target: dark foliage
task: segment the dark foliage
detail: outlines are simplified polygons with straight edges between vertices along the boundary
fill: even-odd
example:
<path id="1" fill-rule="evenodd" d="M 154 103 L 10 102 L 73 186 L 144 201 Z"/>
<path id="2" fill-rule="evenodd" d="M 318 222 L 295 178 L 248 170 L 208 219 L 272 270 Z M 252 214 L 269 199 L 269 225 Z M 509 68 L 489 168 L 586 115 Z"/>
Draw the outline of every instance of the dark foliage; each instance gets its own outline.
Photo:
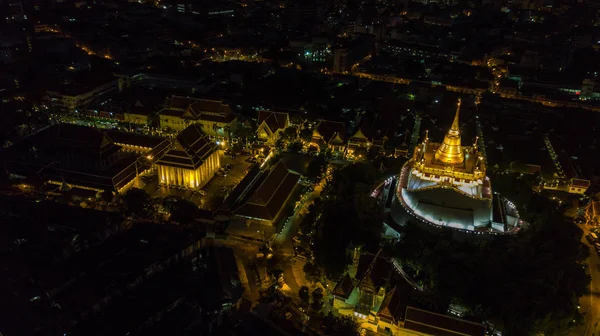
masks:
<path id="1" fill-rule="evenodd" d="M 577 226 L 564 220 L 561 211 L 554 202 L 541 195 L 526 191 L 526 187 L 512 193 L 522 193 L 521 198 L 528 210 L 524 217 L 531 220 L 530 226 L 517 235 L 509 237 L 499 237 L 493 240 L 459 241 L 451 239 L 451 232 L 443 231 L 434 233 L 410 224 L 406 227 L 405 236 L 397 246 L 396 253 L 407 269 L 429 290 L 442 297 L 462 304 L 478 317 L 496 322 L 509 335 L 543 334 L 548 335 L 566 335 L 570 327 L 581 318 L 577 310 L 578 298 L 586 293 L 590 279 L 585 270 L 584 263 L 590 251 L 581 243 L 582 232 Z"/>
<path id="2" fill-rule="evenodd" d="M 331 278 L 339 278 L 343 273 L 347 265 L 348 258 L 347 249 L 353 247 L 362 247 L 368 251 L 374 251 L 378 248 L 382 227 L 382 210 L 378 201 L 370 197 L 368 191 L 376 173 L 371 164 L 357 163 L 345 167 L 334 172 L 323 193 L 323 201 L 321 218 L 317 220 L 314 251 L 317 264 L 324 269 L 327 276 Z"/>
<path id="3" fill-rule="evenodd" d="M 123 207 L 125 214 L 129 216 L 140 217 L 150 217 L 153 213 L 152 199 L 144 190 L 136 188 L 132 188 L 125 193 L 122 198 L 123 203 Z"/>

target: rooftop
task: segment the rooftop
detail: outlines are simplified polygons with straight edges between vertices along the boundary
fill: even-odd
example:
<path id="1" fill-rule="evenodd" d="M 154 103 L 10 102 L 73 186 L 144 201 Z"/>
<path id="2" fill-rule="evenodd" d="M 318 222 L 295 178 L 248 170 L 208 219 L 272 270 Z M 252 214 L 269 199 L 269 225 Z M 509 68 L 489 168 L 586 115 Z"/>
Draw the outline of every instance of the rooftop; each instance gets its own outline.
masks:
<path id="1" fill-rule="evenodd" d="M 200 166 L 208 156 L 218 150 L 218 146 L 203 132 L 200 125 L 196 124 L 192 124 L 179 133 L 176 138 L 174 144 L 156 163 L 162 165 L 194 170 Z"/>
<path id="2" fill-rule="evenodd" d="M 261 110 L 258 115 L 258 125 L 261 125 L 264 121 L 269 128 L 273 132 L 287 128 L 289 121 L 289 117 L 288 113 L 282 112 L 277 112 Z"/>
<path id="3" fill-rule="evenodd" d="M 485 327 L 481 324 L 476 323 L 420 309 L 412 307 L 407 307 L 406 311 L 404 328 L 432 335 L 461 336 L 485 336 Z"/>
<path id="4" fill-rule="evenodd" d="M 300 175 L 289 171 L 283 161 L 279 161 L 271 170 L 254 191 L 246 202 L 233 212 L 239 216 L 271 221 L 275 219 L 282 209 L 285 203 L 297 185 Z"/>

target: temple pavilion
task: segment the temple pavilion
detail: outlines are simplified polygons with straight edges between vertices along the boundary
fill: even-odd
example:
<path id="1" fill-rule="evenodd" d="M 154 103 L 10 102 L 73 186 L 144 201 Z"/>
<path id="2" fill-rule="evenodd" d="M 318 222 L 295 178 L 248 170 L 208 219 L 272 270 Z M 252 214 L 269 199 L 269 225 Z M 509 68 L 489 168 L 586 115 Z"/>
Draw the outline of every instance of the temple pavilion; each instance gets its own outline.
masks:
<path id="1" fill-rule="evenodd" d="M 219 146 L 206 135 L 198 124 L 191 124 L 177 135 L 173 142 L 171 147 L 156 163 L 160 184 L 189 189 L 202 188 L 214 175 L 220 169 L 220 155 Z"/>

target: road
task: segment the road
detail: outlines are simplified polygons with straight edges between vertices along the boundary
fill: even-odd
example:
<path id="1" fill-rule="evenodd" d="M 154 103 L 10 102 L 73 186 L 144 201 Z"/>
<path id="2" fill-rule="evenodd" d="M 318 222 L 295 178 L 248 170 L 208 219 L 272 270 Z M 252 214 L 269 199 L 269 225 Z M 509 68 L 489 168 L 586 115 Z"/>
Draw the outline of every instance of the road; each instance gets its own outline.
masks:
<path id="1" fill-rule="evenodd" d="M 297 207 L 293 215 L 288 222 L 283 228 L 281 233 L 275 238 L 274 245 L 278 250 L 279 253 L 285 256 L 293 256 L 294 249 L 293 238 L 297 234 L 300 223 L 309 206 L 315 199 L 319 197 L 321 192 L 323 183 L 315 184 L 315 187 L 311 194 L 304 198 L 303 203 Z"/>
<path id="2" fill-rule="evenodd" d="M 584 232 L 583 241 L 590 249 L 590 256 L 588 262 L 588 268 L 591 276 L 590 293 L 580 298 L 580 303 L 581 311 L 584 315 L 584 324 L 571 332 L 571 336 L 595 336 L 600 335 L 600 257 L 593 247 L 588 243 L 585 237 L 588 234 L 591 227 L 587 225 L 581 225 L 581 227 Z"/>
<path id="3" fill-rule="evenodd" d="M 319 198 L 323 183 L 315 184 L 314 190 L 306 197 L 301 205 L 297 207 L 288 224 L 286 224 L 281 233 L 276 237 L 273 245 L 275 252 L 285 257 L 283 270 L 284 280 L 289 287 L 292 295 L 294 296 L 298 295 L 299 288 L 306 284 L 301 268 L 302 268 L 303 263 L 292 258 L 294 254 L 294 246 L 293 237 L 297 234 L 301 220 L 308 207 L 313 201 L 314 199 Z"/>

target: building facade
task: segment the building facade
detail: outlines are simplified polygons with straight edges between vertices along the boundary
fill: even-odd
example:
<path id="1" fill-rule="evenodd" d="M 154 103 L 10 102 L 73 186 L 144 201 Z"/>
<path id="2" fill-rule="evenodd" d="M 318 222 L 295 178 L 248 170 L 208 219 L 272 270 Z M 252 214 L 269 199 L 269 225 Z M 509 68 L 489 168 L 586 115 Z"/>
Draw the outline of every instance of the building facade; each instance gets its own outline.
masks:
<path id="1" fill-rule="evenodd" d="M 279 112 L 267 111 L 259 111 L 258 119 L 258 123 L 257 134 L 259 139 L 264 142 L 265 145 L 270 146 L 274 146 L 276 141 L 283 130 L 285 130 L 290 124 L 289 114 L 284 112 Z"/>
<path id="2" fill-rule="evenodd" d="M 334 156 L 343 156 L 346 150 L 347 142 L 347 130 L 346 125 L 342 122 L 324 120 L 319 122 L 313 132 L 311 143 L 311 145 L 321 148 L 326 148 L 330 150 Z"/>
<path id="3" fill-rule="evenodd" d="M 93 87 L 88 90 L 80 90 L 80 89 L 69 91 L 48 91 L 47 95 L 50 105 L 61 111 L 72 113 L 84 108 L 94 100 L 100 96 L 117 89 L 119 85 L 119 79 L 113 79 L 115 80 L 110 80 L 97 86 Z"/>
<path id="4" fill-rule="evenodd" d="M 167 103 L 168 107 L 159 112 L 160 128 L 176 131 L 181 131 L 191 124 L 198 124 L 206 135 L 211 137 L 223 139 L 227 137 L 232 127 L 237 120 L 237 116 L 232 112 L 228 104 L 222 101 L 191 98 L 189 97 L 172 96 Z"/>
<path id="5" fill-rule="evenodd" d="M 201 188 L 213 177 L 220 167 L 220 158 L 221 152 L 218 145 L 207 136 L 202 130 L 200 125 L 192 124 L 179 133 L 173 142 L 171 148 L 160 158 L 156 162 L 156 167 L 159 179 L 159 183 L 164 185 L 188 189 L 194 189 Z"/>

